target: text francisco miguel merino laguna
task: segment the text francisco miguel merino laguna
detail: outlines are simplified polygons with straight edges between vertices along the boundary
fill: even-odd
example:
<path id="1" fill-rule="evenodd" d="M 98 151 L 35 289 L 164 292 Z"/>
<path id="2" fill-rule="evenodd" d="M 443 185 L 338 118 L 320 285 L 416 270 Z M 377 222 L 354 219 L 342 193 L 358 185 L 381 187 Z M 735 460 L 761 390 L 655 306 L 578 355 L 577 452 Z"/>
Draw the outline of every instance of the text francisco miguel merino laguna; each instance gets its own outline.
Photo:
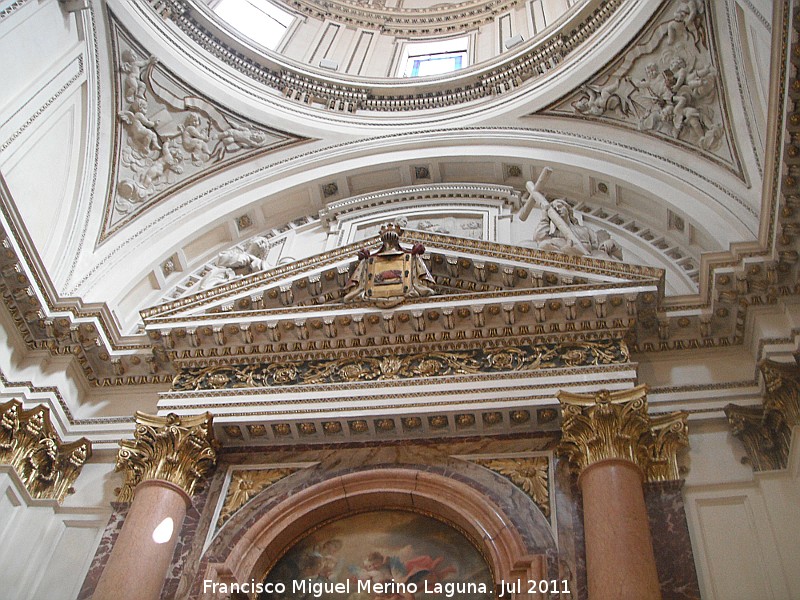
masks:
<path id="1" fill-rule="evenodd" d="M 478 594 L 482 597 L 490 592 L 486 583 L 464 582 L 431 582 L 424 580 L 418 584 L 411 582 L 374 582 L 370 580 L 362 580 L 338 582 L 323 581 L 311 579 L 301 579 L 288 582 L 259 582 L 255 580 L 243 583 L 219 583 L 212 580 L 204 580 L 203 593 L 230 594 L 234 593 L 257 594 L 309 594 L 315 598 L 320 598 L 324 595 L 342 594 L 346 598 L 351 592 L 373 594 L 407 594 L 411 595 L 419 593 L 463 598 L 470 594 Z M 530 580 L 526 581 L 499 582 L 497 598 L 510 598 L 514 594 L 524 593 L 544 593 L 569 594 L 568 580 Z"/>

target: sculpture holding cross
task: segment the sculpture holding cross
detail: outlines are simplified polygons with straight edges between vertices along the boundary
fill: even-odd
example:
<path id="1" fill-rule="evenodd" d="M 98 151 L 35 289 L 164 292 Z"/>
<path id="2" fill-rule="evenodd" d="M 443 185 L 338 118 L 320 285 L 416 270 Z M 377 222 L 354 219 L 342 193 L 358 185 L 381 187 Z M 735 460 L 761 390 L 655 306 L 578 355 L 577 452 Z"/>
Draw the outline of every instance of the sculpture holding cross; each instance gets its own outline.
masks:
<path id="1" fill-rule="evenodd" d="M 535 183 L 529 181 L 525 184 L 527 192 L 522 199 L 524 203 L 519 213 L 520 220 L 526 221 L 535 206 L 542 211 L 542 218 L 536 228 L 534 238 L 538 248 L 542 250 L 553 251 L 582 256 L 604 255 L 618 260 L 622 260 L 622 253 L 620 249 L 605 230 L 595 231 L 583 225 L 575 218 L 572 208 L 566 200 L 559 198 L 549 202 L 543 193 L 543 189 L 553 170 L 545 166 Z"/>

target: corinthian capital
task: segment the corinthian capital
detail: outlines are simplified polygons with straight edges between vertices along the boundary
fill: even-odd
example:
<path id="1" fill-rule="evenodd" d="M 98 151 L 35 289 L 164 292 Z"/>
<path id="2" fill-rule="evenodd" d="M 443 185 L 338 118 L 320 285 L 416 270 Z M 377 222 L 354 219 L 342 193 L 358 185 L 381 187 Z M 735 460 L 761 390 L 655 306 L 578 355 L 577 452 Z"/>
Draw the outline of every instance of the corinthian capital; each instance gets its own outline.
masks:
<path id="1" fill-rule="evenodd" d="M 558 394 L 563 414 L 561 443 L 559 449 L 580 472 L 590 466 L 603 460 L 614 459 L 627 460 L 639 466 L 646 478 L 651 481 L 665 481 L 679 478 L 677 456 L 679 450 L 688 445 L 687 413 L 679 412 L 650 419 L 647 410 L 646 386 L 642 385 L 628 390 L 616 391 L 600 390 L 592 394 L 575 394 L 563 391 Z"/>
<path id="2" fill-rule="evenodd" d="M 179 416 L 172 413 L 164 417 L 154 416 L 136 411 L 136 428 L 133 440 L 121 440 L 117 459 L 116 470 L 124 472 L 125 482 L 119 493 L 119 502 L 132 502 L 136 486 L 143 481 L 153 479 L 167 481 L 183 489 L 190 497 L 202 488 L 203 481 L 215 465 L 219 446 L 212 429 L 212 415 L 208 413 L 192 416 Z"/>
<path id="3" fill-rule="evenodd" d="M 779 413 L 773 417 L 780 420 L 789 428 L 800 423 L 800 368 L 797 364 L 777 362 L 766 358 L 759 365 L 765 382 L 764 409 L 766 413 Z"/>
<path id="4" fill-rule="evenodd" d="M 60 504 L 69 493 L 74 491 L 72 486 L 87 459 L 91 456 L 91 444 L 85 437 L 70 443 L 63 443 L 53 428 L 50 420 L 49 409 L 44 406 L 38 406 L 26 411 L 20 402 L 13 399 L 0 405 L 0 463 L 12 465 L 32 497 L 42 499 L 56 499 Z"/>

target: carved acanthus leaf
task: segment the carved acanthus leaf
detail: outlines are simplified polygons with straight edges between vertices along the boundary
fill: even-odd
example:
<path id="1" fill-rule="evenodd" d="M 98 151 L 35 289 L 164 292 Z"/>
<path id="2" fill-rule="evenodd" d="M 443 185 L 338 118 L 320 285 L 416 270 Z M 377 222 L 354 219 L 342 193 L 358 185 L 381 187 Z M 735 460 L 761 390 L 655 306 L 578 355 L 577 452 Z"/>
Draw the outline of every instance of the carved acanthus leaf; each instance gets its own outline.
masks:
<path id="1" fill-rule="evenodd" d="M 730 404 L 724 408 L 730 426 L 732 435 L 742 441 L 747 457 L 743 458 L 743 462 L 749 462 L 754 471 L 765 471 L 782 469 L 786 467 L 790 440 L 790 431 L 786 428 L 769 420 L 763 407 L 743 407 Z"/>
<path id="2" fill-rule="evenodd" d="M 540 509 L 546 518 L 550 516 L 549 475 L 549 460 L 545 455 L 535 457 L 524 457 L 485 459 L 472 459 L 475 463 L 494 471 L 510 480 L 515 485 L 528 495 Z"/>
<path id="3" fill-rule="evenodd" d="M 121 440 L 117 458 L 116 470 L 124 472 L 125 482 L 119 493 L 119 502 L 132 502 L 136 486 L 143 481 L 153 479 L 167 481 L 183 489 L 190 497 L 202 488 L 205 479 L 215 465 L 219 445 L 212 430 L 212 417 L 210 413 L 194 416 L 178 416 L 172 413 L 165 417 L 153 416 L 137 411 L 134 440 Z"/>
<path id="4" fill-rule="evenodd" d="M 639 466 L 647 481 L 666 481 L 679 479 L 677 453 L 688 444 L 687 412 L 677 412 L 650 419 L 647 410 L 646 386 L 642 385 L 631 389 L 613 392 L 601 390 L 593 394 L 575 394 L 562 391 L 558 395 L 562 408 L 562 440 L 558 450 L 567 456 L 574 467 L 580 472 L 592 465 L 605 460 L 616 459 L 629 461 Z"/>
<path id="5" fill-rule="evenodd" d="M 92 444 L 85 438 L 69 443 L 63 443 L 53 428 L 50 419 L 49 409 L 42 405 L 29 410 L 23 409 L 20 402 L 13 399 L 0 405 L 0 463 L 11 465 L 15 469 L 31 496 L 40 499 L 54 499 L 61 503 L 66 496 L 74 491 L 72 485 L 79 474 L 85 462 L 92 454 Z"/>
<path id="6" fill-rule="evenodd" d="M 747 459 L 755 471 L 783 469 L 787 466 L 793 426 L 800 425 L 800 365 L 765 359 L 759 364 L 764 380 L 765 388 L 762 407 L 743 407 L 730 404 L 725 408 L 732 434 L 741 440 L 747 454 Z"/>
<path id="7" fill-rule="evenodd" d="M 364 381 L 422 378 L 460 374 L 522 371 L 595 365 L 623 364 L 630 359 L 624 340 L 607 340 L 594 342 L 571 342 L 479 350 L 429 352 L 376 358 L 371 356 L 299 362 L 281 362 L 182 369 L 174 380 L 172 389 L 176 391 L 189 390 L 247 388 L 328 383 L 350 383 Z"/>
<path id="8" fill-rule="evenodd" d="M 774 418 L 779 418 L 789 427 L 800 424 L 800 368 L 797 364 L 787 363 L 781 363 L 770 359 L 766 359 L 759 364 L 765 382 L 764 409 L 770 413 L 777 413 Z"/>

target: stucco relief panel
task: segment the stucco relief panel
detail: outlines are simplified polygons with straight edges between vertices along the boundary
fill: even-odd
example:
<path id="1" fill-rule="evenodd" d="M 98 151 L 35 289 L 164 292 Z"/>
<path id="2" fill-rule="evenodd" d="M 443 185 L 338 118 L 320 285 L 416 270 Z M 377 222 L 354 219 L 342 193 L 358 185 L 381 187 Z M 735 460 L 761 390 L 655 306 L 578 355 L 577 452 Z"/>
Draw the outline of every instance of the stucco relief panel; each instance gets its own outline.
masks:
<path id="1" fill-rule="evenodd" d="M 115 70 L 115 154 L 100 240 L 101 242 L 145 211 L 189 184 L 232 165 L 307 140 L 301 137 L 255 123 L 220 106 L 179 79 L 143 48 L 112 20 L 113 62 Z"/>
<path id="2" fill-rule="evenodd" d="M 544 111 L 562 116 L 571 116 L 617 124 L 685 146 L 726 167 L 743 179 L 742 169 L 731 131 L 728 103 L 725 97 L 711 14 L 714 9 L 704 0 L 674 0 L 666 3 L 659 13 L 631 46 L 598 75 Z"/>

